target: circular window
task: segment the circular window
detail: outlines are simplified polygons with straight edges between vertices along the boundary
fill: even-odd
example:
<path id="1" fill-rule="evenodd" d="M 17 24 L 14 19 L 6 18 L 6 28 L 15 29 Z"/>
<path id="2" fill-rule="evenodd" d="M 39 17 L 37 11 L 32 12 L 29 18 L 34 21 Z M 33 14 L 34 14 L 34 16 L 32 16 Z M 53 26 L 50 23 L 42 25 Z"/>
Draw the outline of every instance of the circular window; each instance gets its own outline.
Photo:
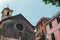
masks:
<path id="1" fill-rule="evenodd" d="M 23 25 L 19 24 L 16 25 L 17 30 L 22 31 L 23 31 Z"/>

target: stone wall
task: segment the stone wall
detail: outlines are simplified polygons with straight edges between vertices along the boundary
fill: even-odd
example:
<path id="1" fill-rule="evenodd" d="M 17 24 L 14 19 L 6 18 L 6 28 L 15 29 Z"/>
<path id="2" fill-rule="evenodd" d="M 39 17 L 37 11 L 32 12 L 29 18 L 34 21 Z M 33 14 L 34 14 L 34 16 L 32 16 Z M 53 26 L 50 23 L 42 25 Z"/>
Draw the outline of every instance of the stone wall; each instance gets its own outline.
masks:
<path id="1" fill-rule="evenodd" d="M 33 26 L 28 23 L 25 18 L 19 15 L 14 17 L 13 17 L 3 21 L 2 24 L 3 26 L 2 27 L 1 36 L 5 37 L 2 39 L 6 39 L 7 37 L 7 40 L 15 40 L 16 38 L 16 40 L 21 38 L 21 40 L 35 40 L 35 35 Z M 23 30 L 22 31 L 17 29 L 16 26 L 18 23 L 22 25 L 23 25 Z"/>

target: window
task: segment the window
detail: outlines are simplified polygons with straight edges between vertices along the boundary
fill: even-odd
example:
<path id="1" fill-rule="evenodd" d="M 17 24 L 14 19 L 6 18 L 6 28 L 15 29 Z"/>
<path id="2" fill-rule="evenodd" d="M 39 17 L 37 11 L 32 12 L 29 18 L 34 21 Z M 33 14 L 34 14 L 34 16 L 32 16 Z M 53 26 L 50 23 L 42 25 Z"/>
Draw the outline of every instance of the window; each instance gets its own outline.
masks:
<path id="1" fill-rule="evenodd" d="M 40 35 L 38 36 L 41 36 L 41 33 L 39 33 Z"/>
<path id="2" fill-rule="evenodd" d="M 17 30 L 22 31 L 23 31 L 23 25 L 19 24 L 16 25 Z"/>
<path id="3" fill-rule="evenodd" d="M 7 16 L 9 16 L 9 12 L 7 12 Z"/>
<path id="4" fill-rule="evenodd" d="M 42 29 L 42 35 L 44 35 L 44 31 Z"/>
<path id="5" fill-rule="evenodd" d="M 59 29 L 59 35 L 60 33 L 60 27 Z"/>
<path id="6" fill-rule="evenodd" d="M 51 35 L 52 40 L 55 40 L 55 37 L 53 32 Z"/>
<path id="7" fill-rule="evenodd" d="M 59 22 L 60 24 L 60 17 L 57 17 L 56 19 L 58 24 Z"/>
<path id="8" fill-rule="evenodd" d="M 52 26 L 52 23 L 51 22 L 49 24 L 51 30 Z"/>
<path id="9" fill-rule="evenodd" d="M 60 29 L 59 27 L 59 31 L 60 33 Z"/>

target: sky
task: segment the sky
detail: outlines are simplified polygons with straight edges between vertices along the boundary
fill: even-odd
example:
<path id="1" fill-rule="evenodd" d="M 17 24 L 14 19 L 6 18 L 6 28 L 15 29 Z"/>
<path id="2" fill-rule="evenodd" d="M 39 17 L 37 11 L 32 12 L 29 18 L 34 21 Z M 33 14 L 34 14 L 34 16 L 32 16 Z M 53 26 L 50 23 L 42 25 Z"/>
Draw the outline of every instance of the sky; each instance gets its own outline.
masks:
<path id="1" fill-rule="evenodd" d="M 47 4 L 47 5 L 41 0 L 0 0 L 0 21 L 1 19 L 1 14 L 2 16 L 1 12 L 4 8 L 8 6 L 9 8 L 13 10 L 13 14 L 11 15 L 15 16 L 13 15 L 17 15 L 21 13 L 32 25 L 36 26 L 37 22 L 43 17 L 47 17 L 51 18 L 53 15 L 57 14 L 57 13 L 60 9 L 60 7 L 52 6 L 51 4 Z"/>

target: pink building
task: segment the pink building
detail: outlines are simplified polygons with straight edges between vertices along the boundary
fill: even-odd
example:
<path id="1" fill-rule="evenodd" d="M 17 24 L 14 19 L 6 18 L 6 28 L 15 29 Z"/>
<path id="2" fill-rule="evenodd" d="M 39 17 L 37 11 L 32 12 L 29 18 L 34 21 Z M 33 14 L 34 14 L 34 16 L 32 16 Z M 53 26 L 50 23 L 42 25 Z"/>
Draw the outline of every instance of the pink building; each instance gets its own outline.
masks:
<path id="1" fill-rule="evenodd" d="M 48 38 L 48 40 L 60 40 L 60 13 L 58 14 L 51 19 L 46 23 L 46 27 Z"/>

